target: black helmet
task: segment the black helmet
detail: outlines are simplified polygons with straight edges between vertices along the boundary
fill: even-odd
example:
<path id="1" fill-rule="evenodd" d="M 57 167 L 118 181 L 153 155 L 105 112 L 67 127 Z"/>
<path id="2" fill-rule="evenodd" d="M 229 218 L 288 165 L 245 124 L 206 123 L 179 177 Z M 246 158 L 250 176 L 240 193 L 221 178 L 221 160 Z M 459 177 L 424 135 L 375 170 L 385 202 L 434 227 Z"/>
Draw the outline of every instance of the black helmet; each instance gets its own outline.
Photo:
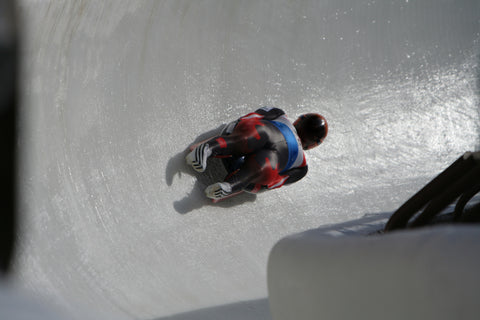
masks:
<path id="1" fill-rule="evenodd" d="M 294 125 L 301 140 L 303 149 L 307 150 L 312 148 L 322 143 L 327 135 L 328 131 L 328 125 L 326 119 L 322 116 L 318 114 L 314 113 L 308 113 L 300 116 L 294 123 Z"/>

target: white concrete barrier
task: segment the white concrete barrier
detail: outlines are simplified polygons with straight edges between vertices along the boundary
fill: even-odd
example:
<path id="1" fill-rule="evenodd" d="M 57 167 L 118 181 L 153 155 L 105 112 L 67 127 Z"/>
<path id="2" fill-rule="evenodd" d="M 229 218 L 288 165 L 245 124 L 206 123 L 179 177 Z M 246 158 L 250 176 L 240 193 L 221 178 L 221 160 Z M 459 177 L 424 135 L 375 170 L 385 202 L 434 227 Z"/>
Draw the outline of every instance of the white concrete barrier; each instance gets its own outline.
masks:
<path id="1" fill-rule="evenodd" d="M 477 319 L 480 315 L 479 291 L 480 285 L 480 228 L 472 226 L 443 226 L 379 235 L 363 236 L 344 236 L 336 237 L 314 230 L 284 238 L 275 245 L 269 257 L 268 272 L 269 297 L 273 320 L 289 319 L 303 320 L 310 319 L 436 319 Z"/>

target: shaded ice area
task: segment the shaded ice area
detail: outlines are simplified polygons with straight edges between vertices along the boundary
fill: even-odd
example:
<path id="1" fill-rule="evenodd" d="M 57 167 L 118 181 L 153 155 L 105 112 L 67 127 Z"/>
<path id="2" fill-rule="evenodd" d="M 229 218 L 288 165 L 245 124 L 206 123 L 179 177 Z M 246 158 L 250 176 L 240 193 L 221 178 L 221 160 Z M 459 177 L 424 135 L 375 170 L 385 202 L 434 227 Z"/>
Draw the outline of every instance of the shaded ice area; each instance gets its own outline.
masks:
<path id="1" fill-rule="evenodd" d="M 73 1 L 65 2 L 24 0 L 18 4 L 23 31 L 20 190 L 23 219 L 15 282 L 59 308 L 71 311 L 81 306 L 120 318 L 135 319 L 200 319 L 217 314 L 219 318 L 235 314 L 252 319 L 268 318 L 266 267 L 268 255 L 274 244 L 284 236 L 316 227 L 341 223 L 378 213 L 389 214 L 465 151 L 479 149 L 479 73 L 480 3 L 476 1 L 394 1 L 336 0 L 291 2 L 287 1 L 101 1 Z M 183 152 L 187 145 L 223 124 L 264 105 L 283 108 L 292 119 L 304 112 L 319 112 L 329 120 L 330 133 L 322 146 L 308 152 L 309 175 L 297 184 L 256 196 L 242 196 L 212 206 L 202 194 L 209 175 L 199 176 L 183 164 Z"/>

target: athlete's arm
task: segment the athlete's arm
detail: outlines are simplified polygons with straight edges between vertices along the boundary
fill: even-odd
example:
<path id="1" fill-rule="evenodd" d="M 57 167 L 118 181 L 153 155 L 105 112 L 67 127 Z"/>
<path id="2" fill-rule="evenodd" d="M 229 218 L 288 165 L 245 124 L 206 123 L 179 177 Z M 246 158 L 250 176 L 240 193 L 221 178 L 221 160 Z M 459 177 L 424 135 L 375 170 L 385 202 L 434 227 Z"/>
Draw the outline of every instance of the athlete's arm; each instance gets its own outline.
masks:
<path id="1" fill-rule="evenodd" d="M 307 174 L 308 170 L 308 166 L 306 165 L 302 167 L 293 168 L 283 173 L 283 175 L 287 175 L 289 176 L 287 180 L 286 180 L 284 184 L 286 185 L 289 184 L 296 182 L 300 180 Z"/>
<path id="2" fill-rule="evenodd" d="M 286 113 L 282 110 L 278 108 L 263 107 L 261 108 L 256 110 L 255 113 L 262 115 L 264 119 L 269 120 L 274 120 L 279 117 L 285 114 Z"/>

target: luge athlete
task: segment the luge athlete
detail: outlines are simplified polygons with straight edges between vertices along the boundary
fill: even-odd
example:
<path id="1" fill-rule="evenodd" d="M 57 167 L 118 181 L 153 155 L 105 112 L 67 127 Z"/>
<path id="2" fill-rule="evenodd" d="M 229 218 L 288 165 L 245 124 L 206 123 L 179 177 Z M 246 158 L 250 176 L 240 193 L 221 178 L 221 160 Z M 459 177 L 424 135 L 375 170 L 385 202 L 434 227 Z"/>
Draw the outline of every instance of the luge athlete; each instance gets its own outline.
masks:
<path id="1" fill-rule="evenodd" d="M 224 158 L 224 164 L 229 173 L 223 182 L 218 182 L 207 187 L 205 191 L 207 197 L 218 200 L 241 191 L 245 191 L 255 193 L 263 189 L 274 189 L 297 181 L 303 178 L 308 170 L 304 151 L 320 145 L 328 134 L 328 125 L 326 119 L 321 115 L 314 113 L 303 114 L 292 124 L 281 109 L 264 107 L 246 115 L 227 125 L 220 135 L 198 145 L 186 157 L 186 162 L 199 172 L 205 171 L 207 164 L 207 159 L 212 156 Z"/>

